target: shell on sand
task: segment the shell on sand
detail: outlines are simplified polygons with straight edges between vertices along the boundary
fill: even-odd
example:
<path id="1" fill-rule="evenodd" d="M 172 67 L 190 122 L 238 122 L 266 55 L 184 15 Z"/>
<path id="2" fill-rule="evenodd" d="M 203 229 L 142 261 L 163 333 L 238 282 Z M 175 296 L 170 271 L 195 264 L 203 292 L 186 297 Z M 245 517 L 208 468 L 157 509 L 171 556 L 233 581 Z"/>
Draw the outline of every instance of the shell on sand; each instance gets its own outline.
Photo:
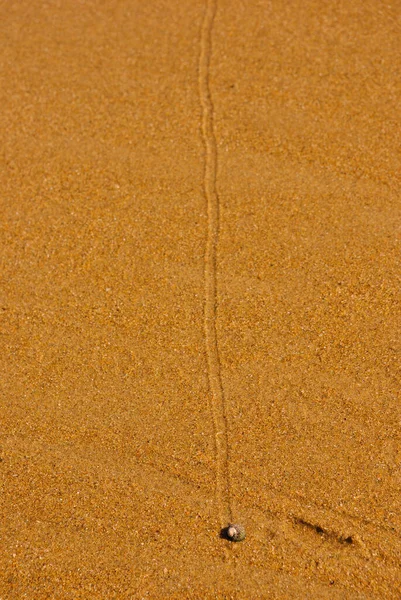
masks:
<path id="1" fill-rule="evenodd" d="M 232 524 L 230 523 L 227 528 L 227 535 L 230 540 L 235 542 L 239 542 L 244 540 L 245 538 L 245 530 L 243 526 L 239 524 Z"/>

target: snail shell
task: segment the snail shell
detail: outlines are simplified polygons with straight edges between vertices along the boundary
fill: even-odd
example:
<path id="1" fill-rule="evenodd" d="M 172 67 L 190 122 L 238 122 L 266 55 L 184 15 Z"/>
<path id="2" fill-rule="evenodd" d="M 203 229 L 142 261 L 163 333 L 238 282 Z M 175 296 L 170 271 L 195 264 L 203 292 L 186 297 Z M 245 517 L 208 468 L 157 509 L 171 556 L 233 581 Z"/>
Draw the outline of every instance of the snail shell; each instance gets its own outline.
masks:
<path id="1" fill-rule="evenodd" d="M 245 530 L 243 526 L 239 524 L 232 524 L 230 523 L 227 528 L 227 535 L 228 539 L 234 542 L 239 542 L 244 540 L 245 538 Z"/>

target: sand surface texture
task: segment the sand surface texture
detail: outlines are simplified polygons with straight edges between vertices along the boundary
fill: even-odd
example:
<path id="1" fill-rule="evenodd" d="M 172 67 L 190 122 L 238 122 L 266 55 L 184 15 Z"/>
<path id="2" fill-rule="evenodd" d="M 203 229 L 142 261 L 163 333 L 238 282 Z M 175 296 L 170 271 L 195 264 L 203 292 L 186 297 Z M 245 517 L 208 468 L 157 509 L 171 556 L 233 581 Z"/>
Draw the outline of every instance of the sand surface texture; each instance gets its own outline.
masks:
<path id="1" fill-rule="evenodd" d="M 288 598 L 401 599 L 400 275 L 401 225 L 400 115 L 401 97 L 401 5 L 399 1 L 175 0 L 12 0 L 0 3 L 0 56 L 1 358 L 2 368 L 0 426 L 1 527 L 0 600 L 219 599 Z M 220 538 L 219 531 L 231 519 L 246 526 L 247 539 L 238 545 Z"/>

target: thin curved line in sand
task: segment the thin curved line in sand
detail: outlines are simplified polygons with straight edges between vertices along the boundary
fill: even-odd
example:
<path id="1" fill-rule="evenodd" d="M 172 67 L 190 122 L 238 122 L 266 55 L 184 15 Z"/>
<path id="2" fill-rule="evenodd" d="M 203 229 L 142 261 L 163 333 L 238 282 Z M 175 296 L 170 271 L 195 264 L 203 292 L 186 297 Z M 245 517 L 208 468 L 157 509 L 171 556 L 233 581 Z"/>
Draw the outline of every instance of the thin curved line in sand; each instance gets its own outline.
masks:
<path id="1" fill-rule="evenodd" d="M 209 386 L 211 394 L 211 409 L 213 420 L 215 447 L 216 473 L 216 502 L 218 507 L 221 528 L 232 518 L 230 484 L 227 415 L 227 410 L 222 380 L 216 327 L 217 309 L 217 274 L 216 261 L 219 231 L 219 198 L 216 186 L 217 166 L 217 152 L 213 118 L 214 112 L 209 83 L 209 72 L 210 63 L 213 25 L 217 7 L 217 0 L 206 0 L 205 9 L 200 38 L 199 79 L 199 90 L 202 113 L 202 136 L 205 152 L 204 179 L 203 183 L 208 215 L 208 227 L 205 257 L 205 299 L 204 320 Z"/>

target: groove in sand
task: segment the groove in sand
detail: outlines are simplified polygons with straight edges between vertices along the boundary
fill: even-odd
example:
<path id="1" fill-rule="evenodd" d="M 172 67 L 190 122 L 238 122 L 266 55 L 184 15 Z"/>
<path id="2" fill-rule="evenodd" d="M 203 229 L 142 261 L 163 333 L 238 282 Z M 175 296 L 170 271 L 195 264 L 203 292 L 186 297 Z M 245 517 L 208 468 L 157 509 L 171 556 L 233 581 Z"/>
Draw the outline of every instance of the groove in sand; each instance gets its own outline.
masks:
<path id="1" fill-rule="evenodd" d="M 216 326 L 217 310 L 217 284 L 216 261 L 219 232 L 219 199 L 216 187 L 217 163 L 217 153 L 213 119 L 213 105 L 210 92 L 209 81 L 209 70 L 211 54 L 211 42 L 213 25 L 217 6 L 216 0 L 206 0 L 205 11 L 202 25 L 200 42 L 199 77 L 199 89 L 202 112 L 202 135 L 205 152 L 204 185 L 204 194 L 207 202 L 208 216 L 208 227 L 205 260 L 205 301 L 204 322 L 208 368 L 209 385 L 212 398 L 211 405 L 213 420 L 215 445 L 216 473 L 216 501 L 218 508 L 221 528 L 232 519 L 230 484 L 227 415 L 225 397 L 222 382 Z"/>

